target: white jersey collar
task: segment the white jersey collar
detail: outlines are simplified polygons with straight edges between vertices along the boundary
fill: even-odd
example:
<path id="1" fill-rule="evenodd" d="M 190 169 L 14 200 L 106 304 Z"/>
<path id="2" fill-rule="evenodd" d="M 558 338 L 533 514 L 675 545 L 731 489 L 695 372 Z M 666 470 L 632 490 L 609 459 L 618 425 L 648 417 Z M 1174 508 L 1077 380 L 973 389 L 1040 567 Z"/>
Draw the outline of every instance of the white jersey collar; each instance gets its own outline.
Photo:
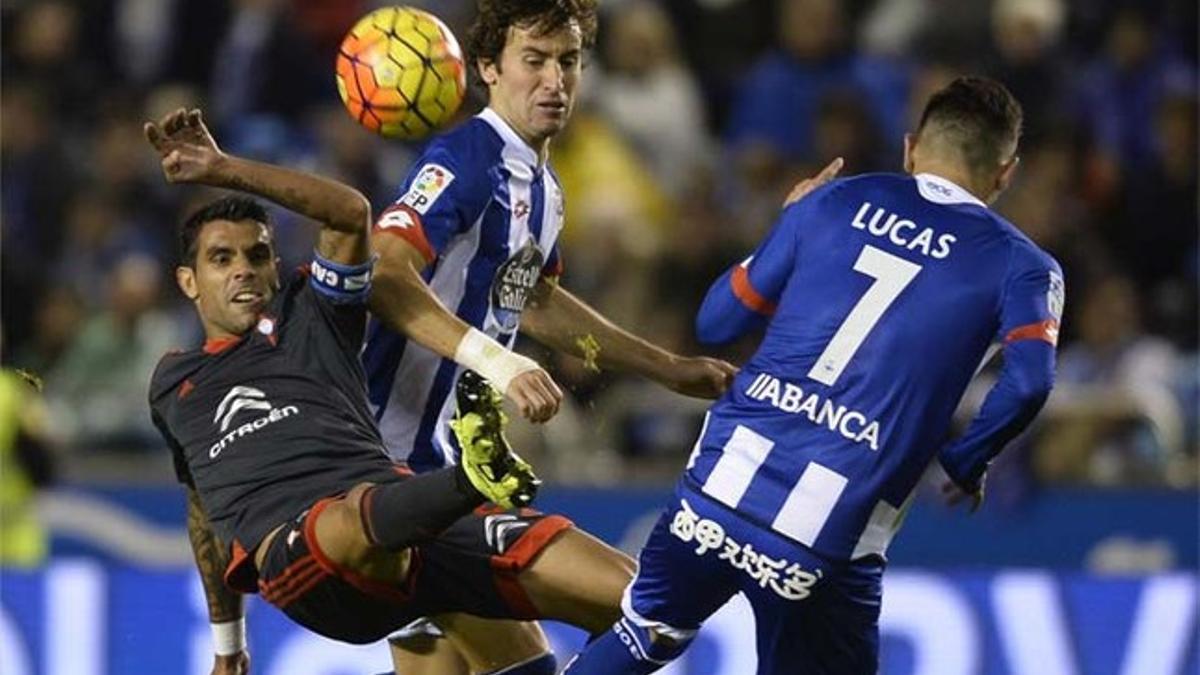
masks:
<path id="1" fill-rule="evenodd" d="M 959 204 L 966 203 L 978 205 L 987 208 L 984 203 L 965 189 L 953 182 L 940 176 L 930 173 L 920 173 L 915 176 L 920 194 L 927 200 L 941 204 Z"/>
<path id="2" fill-rule="evenodd" d="M 490 107 L 485 107 L 477 116 L 491 126 L 500 136 L 508 149 L 518 158 L 528 163 L 531 168 L 537 168 L 539 164 L 539 155 L 503 118 Z"/>

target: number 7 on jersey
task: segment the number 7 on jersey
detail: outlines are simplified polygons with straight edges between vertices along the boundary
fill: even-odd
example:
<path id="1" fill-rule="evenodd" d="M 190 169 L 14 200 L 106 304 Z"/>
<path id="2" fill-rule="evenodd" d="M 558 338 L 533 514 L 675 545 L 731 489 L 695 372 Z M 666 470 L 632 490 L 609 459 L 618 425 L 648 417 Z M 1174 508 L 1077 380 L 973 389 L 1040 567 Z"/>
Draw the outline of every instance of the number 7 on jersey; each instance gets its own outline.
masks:
<path id="1" fill-rule="evenodd" d="M 870 245 L 865 245 L 853 267 L 857 271 L 873 278 L 874 282 L 851 310 L 806 376 L 826 385 L 833 385 L 887 309 L 920 272 L 923 267 Z"/>

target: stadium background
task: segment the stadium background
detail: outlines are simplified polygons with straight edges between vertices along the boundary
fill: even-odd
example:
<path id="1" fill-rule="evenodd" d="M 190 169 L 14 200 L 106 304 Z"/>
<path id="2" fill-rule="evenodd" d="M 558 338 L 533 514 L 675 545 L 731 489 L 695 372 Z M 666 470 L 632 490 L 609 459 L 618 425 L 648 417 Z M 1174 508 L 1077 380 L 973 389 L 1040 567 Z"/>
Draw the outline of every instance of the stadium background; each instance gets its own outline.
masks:
<path id="1" fill-rule="evenodd" d="M 1197 25 L 1195 4 L 1187 1 L 933 0 L 606 0 L 575 117 L 551 155 L 567 192 L 566 285 L 623 325 L 680 351 L 695 352 L 690 320 L 708 283 L 763 235 L 789 185 L 839 154 L 850 174 L 899 167 L 902 131 L 911 128 L 925 96 L 958 72 L 983 72 L 1004 80 L 1025 106 L 1027 121 L 1018 180 L 997 207 L 1064 263 L 1068 293 L 1057 388 L 1040 420 L 993 467 L 984 512 L 972 518 L 940 505 L 933 470 L 894 548 L 885 597 L 883 674 L 1183 674 L 1197 670 L 1197 405 Z M 389 202 L 418 148 L 383 141 L 357 128 L 340 108 L 333 82 L 333 52 L 346 27 L 378 3 L 350 0 L 3 0 L 0 4 L 0 132 L 3 366 L 39 375 L 45 395 L 0 396 L 0 674 L 206 673 L 211 662 L 206 621 L 183 527 L 183 503 L 144 405 L 148 374 L 165 348 L 197 342 L 200 329 L 170 281 L 173 226 L 206 194 L 164 185 L 140 124 L 180 105 L 203 107 L 225 149 L 342 178 L 367 193 L 378 210 Z M 638 379 L 593 372 L 527 344 L 570 389 L 570 404 L 544 431 L 518 426 L 512 436 L 550 484 L 542 505 L 561 509 L 611 542 L 636 550 L 695 434 L 703 403 L 676 397 Z M 306 636 L 263 603 L 250 603 L 251 643 L 257 673 L 362 673 L 387 663 L 384 648 L 348 649 Z M 745 607 L 731 606 L 671 673 L 752 673 L 752 621 Z M 280 253 L 289 265 L 307 255 L 312 226 L 276 210 Z M 49 554 L 18 562 L 15 545 L 38 540 L 20 520 L 32 508 L 49 543 Z M 425 3 L 463 36 L 474 3 L 450 0 Z M 8 433 L 20 417 L 42 442 L 18 452 Z M 988 388 L 986 372 L 964 402 L 964 420 Z M 554 641 L 567 651 L 579 636 L 554 628 Z M 751 346 L 743 343 L 723 355 L 744 358 Z"/>

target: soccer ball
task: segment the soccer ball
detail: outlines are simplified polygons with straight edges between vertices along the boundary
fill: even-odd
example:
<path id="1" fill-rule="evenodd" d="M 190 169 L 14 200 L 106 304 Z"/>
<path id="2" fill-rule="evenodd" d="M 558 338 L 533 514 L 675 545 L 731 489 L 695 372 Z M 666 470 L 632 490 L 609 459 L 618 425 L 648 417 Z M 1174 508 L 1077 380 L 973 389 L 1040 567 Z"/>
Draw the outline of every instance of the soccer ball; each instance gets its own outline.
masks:
<path id="1" fill-rule="evenodd" d="M 451 119 L 462 102 L 466 87 L 466 71 L 460 47 L 452 32 L 434 15 L 418 9 L 407 7 L 388 7 L 372 11 L 353 26 L 342 42 L 336 62 L 336 78 L 339 94 L 350 115 L 363 126 L 385 137 L 410 140 L 422 138 Z"/>

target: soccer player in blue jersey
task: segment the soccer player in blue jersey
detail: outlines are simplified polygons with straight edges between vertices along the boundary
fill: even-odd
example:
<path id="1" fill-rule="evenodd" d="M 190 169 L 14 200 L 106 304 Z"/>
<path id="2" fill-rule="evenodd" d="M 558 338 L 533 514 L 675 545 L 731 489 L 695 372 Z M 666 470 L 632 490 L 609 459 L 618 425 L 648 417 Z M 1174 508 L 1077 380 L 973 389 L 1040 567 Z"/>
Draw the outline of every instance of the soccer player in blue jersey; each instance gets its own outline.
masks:
<path id="1" fill-rule="evenodd" d="M 681 654 L 705 619 L 738 591 L 748 596 L 756 616 L 760 674 L 864 674 L 877 672 L 878 622 L 885 554 L 919 479 L 936 457 L 959 490 L 979 501 L 987 463 L 1034 418 L 1051 390 L 1064 290 L 1060 266 L 1015 227 L 986 207 L 1008 185 L 1016 165 L 1021 108 L 1001 83 L 967 76 L 931 96 L 916 132 L 905 139 L 905 174 L 873 174 L 823 182 L 789 206 L 756 252 L 714 283 L 697 317 L 698 335 L 707 343 L 725 343 L 760 325 L 767 327 L 763 340 L 728 392 L 711 408 L 676 492 L 641 553 L 639 571 L 622 599 L 623 618 L 586 648 L 566 673 L 651 673 Z M 961 437 L 947 441 L 952 413 L 992 344 L 1003 344 L 1003 370 L 980 411 Z"/>
<path id="2" fill-rule="evenodd" d="M 454 463 L 460 450 L 448 424 L 454 412 L 454 384 L 465 369 L 481 373 L 531 421 L 543 422 L 557 411 L 563 392 L 535 362 L 510 350 L 520 331 L 557 350 L 583 357 L 585 345 L 598 347 L 598 365 L 643 374 L 680 393 L 715 399 L 729 385 L 735 368 L 719 360 L 677 356 L 621 330 L 556 283 L 564 265 L 556 242 L 564 222 L 564 195 L 548 161 L 550 140 L 563 129 L 572 111 L 584 50 L 593 43 L 596 26 L 595 0 L 483 0 L 467 41 L 469 55 L 489 96 L 486 110 L 430 143 L 415 163 L 396 200 L 377 220 L 372 244 L 379 255 L 371 303 L 374 316 L 363 355 L 373 409 L 393 457 L 421 473 Z M 477 620 L 466 617 L 438 617 L 452 640 L 429 639 L 428 624 L 392 641 L 398 671 L 442 673 L 503 669 L 506 674 L 551 673 L 555 670 L 544 635 L 536 625 Z M 466 663 L 450 648 L 450 642 L 463 647 Z"/>

